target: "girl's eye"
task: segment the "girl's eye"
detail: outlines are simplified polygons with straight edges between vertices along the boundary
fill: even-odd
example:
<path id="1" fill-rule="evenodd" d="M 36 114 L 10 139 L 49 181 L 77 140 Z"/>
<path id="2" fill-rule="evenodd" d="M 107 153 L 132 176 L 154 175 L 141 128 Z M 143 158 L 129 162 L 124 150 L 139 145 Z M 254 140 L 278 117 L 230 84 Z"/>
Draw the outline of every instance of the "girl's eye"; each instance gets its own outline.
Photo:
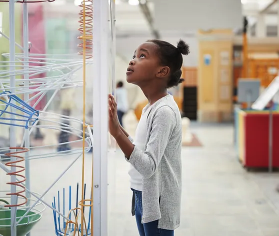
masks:
<path id="1" fill-rule="evenodd" d="M 145 58 L 145 56 L 146 55 L 142 54 L 141 53 L 140 58 Z"/>
<path id="2" fill-rule="evenodd" d="M 133 55 L 132 59 L 136 59 L 134 58 L 137 56 Z"/>

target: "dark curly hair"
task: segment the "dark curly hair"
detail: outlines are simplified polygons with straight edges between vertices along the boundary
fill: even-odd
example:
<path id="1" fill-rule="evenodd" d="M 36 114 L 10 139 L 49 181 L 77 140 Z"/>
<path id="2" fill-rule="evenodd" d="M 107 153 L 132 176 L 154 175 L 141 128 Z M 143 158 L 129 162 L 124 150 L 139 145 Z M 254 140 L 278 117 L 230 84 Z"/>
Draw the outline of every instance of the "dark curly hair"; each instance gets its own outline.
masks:
<path id="1" fill-rule="evenodd" d="M 169 43 L 165 41 L 159 40 L 149 40 L 146 42 L 151 42 L 157 45 L 159 48 L 158 52 L 161 64 L 170 68 L 170 77 L 167 86 L 169 87 L 168 88 L 176 86 L 180 83 L 184 81 L 181 77 L 182 73 L 181 69 L 183 61 L 182 53 L 184 55 L 188 55 L 189 53 L 189 46 L 182 40 L 179 41 L 176 47 Z"/>

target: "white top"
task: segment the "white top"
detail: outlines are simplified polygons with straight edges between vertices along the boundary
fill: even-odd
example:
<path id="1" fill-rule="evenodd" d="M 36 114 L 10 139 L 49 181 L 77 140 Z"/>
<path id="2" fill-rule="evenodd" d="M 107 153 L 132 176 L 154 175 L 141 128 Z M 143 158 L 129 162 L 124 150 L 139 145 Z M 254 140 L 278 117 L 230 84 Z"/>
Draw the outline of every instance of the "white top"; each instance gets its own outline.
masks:
<path id="1" fill-rule="evenodd" d="M 125 113 L 126 111 L 127 113 L 128 107 L 127 93 L 125 89 L 126 88 L 120 87 L 122 88 L 116 88 L 115 94 L 116 93 L 117 110 L 119 110 Z"/>
<path id="2" fill-rule="evenodd" d="M 142 110 L 142 114 L 137 127 L 133 144 L 139 148 L 139 149 L 144 151 L 145 147 L 146 140 L 147 134 L 147 118 L 152 106 L 148 105 Z M 129 173 L 130 177 L 130 184 L 131 188 L 140 191 L 142 191 L 142 180 L 143 178 L 141 174 L 135 169 L 133 165 L 130 164 L 130 169 L 128 173 Z"/>

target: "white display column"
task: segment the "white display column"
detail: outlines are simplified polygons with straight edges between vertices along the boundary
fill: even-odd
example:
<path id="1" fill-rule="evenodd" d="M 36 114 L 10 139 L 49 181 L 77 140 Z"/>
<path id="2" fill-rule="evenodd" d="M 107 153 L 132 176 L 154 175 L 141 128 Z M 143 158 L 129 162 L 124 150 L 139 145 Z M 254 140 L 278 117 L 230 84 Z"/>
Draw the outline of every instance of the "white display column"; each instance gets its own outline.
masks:
<path id="1" fill-rule="evenodd" d="M 277 37 L 279 37 L 279 1 L 277 1 L 277 11 L 278 9 L 277 16 Z"/>
<path id="2" fill-rule="evenodd" d="M 260 37 L 261 38 L 266 37 L 266 30 L 265 15 L 263 14 L 259 14 L 257 18 L 256 29 L 256 37 Z"/>
<path id="3" fill-rule="evenodd" d="M 109 20 L 108 22 L 109 3 L 108 1 L 96 0 L 94 2 L 93 37 L 93 131 L 94 129 L 93 136 L 94 141 L 93 146 L 93 184 L 94 188 L 93 199 L 93 206 L 94 218 L 93 222 L 94 226 L 94 236 L 107 236 L 107 190 L 108 186 L 107 169 L 108 145 L 108 72 L 109 68 L 108 53 Z"/>
<path id="4" fill-rule="evenodd" d="M 15 68 L 15 4 L 14 6 L 15 2 L 14 0 L 10 0 L 9 3 L 9 23 L 10 43 L 9 47 L 10 53 L 10 71 L 11 73 L 10 78 L 10 82 L 11 92 L 14 93 L 15 91 L 15 76 L 13 72 L 14 72 Z M 14 119 L 14 115 L 11 114 L 10 129 L 10 147 L 16 147 L 16 130 L 14 125 L 15 123 Z M 17 207 L 11 207 L 11 236 L 15 236 L 17 235 L 16 228 L 16 217 Z M 11 205 L 17 205 L 17 196 L 13 195 L 11 197 Z M 15 185 L 11 185 L 11 193 L 16 193 L 16 187 Z M 11 181 L 12 183 L 16 182 L 16 177 L 15 175 L 11 175 Z M 11 167 L 11 172 L 15 172 L 16 171 L 16 167 L 12 166 L 14 167 Z M 10 161 L 16 161 L 16 157 L 12 157 Z M 11 108 L 11 112 L 13 113 L 15 112 L 13 108 Z"/>
<path id="5" fill-rule="evenodd" d="M 25 69 L 24 78 L 24 84 L 25 88 L 29 88 L 29 64 L 28 60 L 29 54 L 29 44 L 28 19 L 28 5 L 27 3 L 23 3 L 23 39 L 24 67 L 24 71 Z M 30 175 L 29 153 L 29 152 L 29 151 L 25 153 L 25 174 L 26 180 L 25 185 L 28 190 L 31 190 L 30 181 L 31 180 Z M 29 149 L 30 147 L 30 142 L 29 129 L 26 129 L 24 135 L 25 133 L 24 141 L 25 145 L 25 148 Z M 27 202 L 27 206 L 30 206 L 30 201 L 31 195 L 29 191 L 26 191 L 26 196 L 28 200 Z M 29 94 L 27 91 L 24 95 L 24 100 L 27 104 L 29 99 Z M 31 236 L 31 233 L 28 233 L 27 236 Z"/>

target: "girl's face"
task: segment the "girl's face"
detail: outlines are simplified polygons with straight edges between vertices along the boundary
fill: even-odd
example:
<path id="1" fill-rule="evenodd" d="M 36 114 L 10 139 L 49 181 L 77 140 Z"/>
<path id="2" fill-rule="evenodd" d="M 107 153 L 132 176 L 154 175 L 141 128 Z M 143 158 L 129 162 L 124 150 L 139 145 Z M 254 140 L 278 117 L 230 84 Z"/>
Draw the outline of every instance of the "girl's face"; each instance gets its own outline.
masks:
<path id="1" fill-rule="evenodd" d="M 155 44 L 151 42 L 146 42 L 139 46 L 135 52 L 133 58 L 130 62 L 126 72 L 127 78 L 126 76 L 127 80 L 128 83 L 132 83 L 138 85 L 145 85 L 149 82 L 157 77 L 158 70 L 160 69 L 158 54 L 157 55 L 158 46 Z"/>

